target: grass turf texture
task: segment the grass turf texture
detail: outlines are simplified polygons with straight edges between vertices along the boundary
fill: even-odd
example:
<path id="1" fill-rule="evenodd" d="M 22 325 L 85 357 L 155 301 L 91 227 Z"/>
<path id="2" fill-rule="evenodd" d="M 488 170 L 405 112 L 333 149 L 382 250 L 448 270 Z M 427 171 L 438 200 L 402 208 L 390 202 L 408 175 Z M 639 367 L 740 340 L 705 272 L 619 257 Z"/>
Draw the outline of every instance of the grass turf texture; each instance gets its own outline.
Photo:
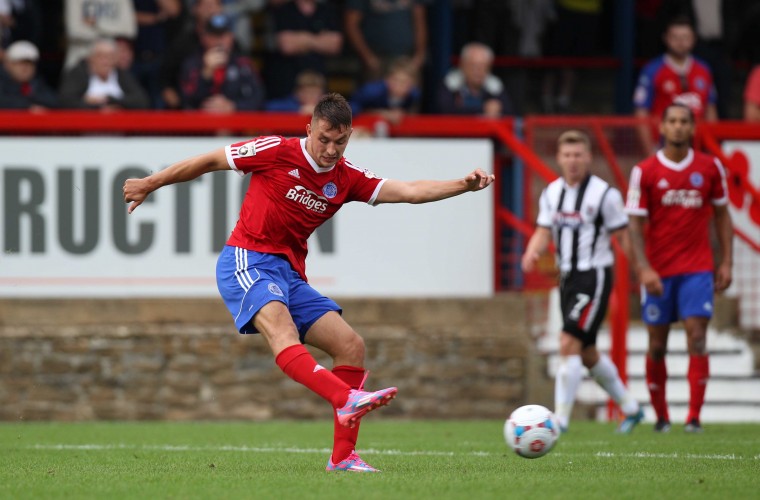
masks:
<path id="1" fill-rule="evenodd" d="M 564 435 L 550 455 L 532 461 L 514 455 L 503 442 L 501 421 L 393 421 L 368 418 L 363 427 L 358 451 L 368 463 L 383 470 L 381 474 L 327 473 L 324 469 L 331 444 L 332 422 L 204 423 L 0 423 L 0 498 L 311 498 L 464 498 L 468 499 L 537 497 L 542 498 L 757 498 L 760 481 L 760 424 L 707 424 L 703 435 L 684 434 L 682 425 L 675 425 L 669 434 L 654 434 L 651 424 L 642 424 L 629 436 L 615 435 L 613 425 L 573 421 L 570 433 Z"/>

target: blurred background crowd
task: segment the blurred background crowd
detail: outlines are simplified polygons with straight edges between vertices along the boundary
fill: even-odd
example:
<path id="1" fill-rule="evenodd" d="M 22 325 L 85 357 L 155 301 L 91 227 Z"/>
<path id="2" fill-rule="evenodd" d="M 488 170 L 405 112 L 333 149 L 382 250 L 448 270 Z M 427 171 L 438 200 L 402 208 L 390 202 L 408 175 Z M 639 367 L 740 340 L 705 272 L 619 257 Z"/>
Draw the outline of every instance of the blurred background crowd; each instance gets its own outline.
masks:
<path id="1" fill-rule="evenodd" d="M 621 16 L 612 0 L 9 0 L 0 0 L 0 108 L 37 111 L 47 109 L 193 109 L 211 112 L 258 111 L 310 113 L 315 102 L 325 91 L 336 91 L 348 96 L 355 113 L 376 113 L 395 123 L 410 113 L 466 114 L 496 117 L 529 114 L 620 113 L 655 114 L 663 93 L 690 103 L 703 119 L 760 119 L 760 2 L 747 0 L 629 0 L 633 13 L 628 36 L 617 33 Z M 628 44 L 634 70 L 625 104 L 615 103 L 621 44 Z"/>

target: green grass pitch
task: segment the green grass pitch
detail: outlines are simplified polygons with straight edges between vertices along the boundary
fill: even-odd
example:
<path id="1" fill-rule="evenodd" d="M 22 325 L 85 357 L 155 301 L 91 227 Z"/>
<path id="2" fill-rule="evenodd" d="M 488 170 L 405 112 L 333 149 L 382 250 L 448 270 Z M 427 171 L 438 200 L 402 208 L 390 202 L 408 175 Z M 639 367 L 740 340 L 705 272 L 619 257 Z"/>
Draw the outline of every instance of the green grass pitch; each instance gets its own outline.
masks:
<path id="1" fill-rule="evenodd" d="M 684 434 L 683 427 L 676 424 L 668 435 L 655 434 L 650 424 L 643 424 L 628 436 L 615 435 L 613 425 L 576 421 L 549 455 L 532 461 L 514 455 L 504 444 L 501 421 L 422 421 L 390 420 L 370 415 L 364 423 L 358 451 L 367 462 L 384 471 L 379 474 L 327 473 L 324 469 L 331 444 L 332 422 L 190 423 L 0 423 L 0 498 L 68 499 L 75 498 L 204 498 L 308 499 L 363 498 L 457 499 L 552 498 L 634 498 L 758 498 L 760 494 L 760 424 L 706 424 L 703 435 Z"/>

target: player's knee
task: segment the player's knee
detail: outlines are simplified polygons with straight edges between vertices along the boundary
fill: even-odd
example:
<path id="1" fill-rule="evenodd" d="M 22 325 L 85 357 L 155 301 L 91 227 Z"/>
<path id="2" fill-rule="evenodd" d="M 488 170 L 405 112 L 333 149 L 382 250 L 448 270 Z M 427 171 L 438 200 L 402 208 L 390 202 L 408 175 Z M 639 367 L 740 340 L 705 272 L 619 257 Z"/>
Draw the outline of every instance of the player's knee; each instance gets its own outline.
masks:
<path id="1" fill-rule="evenodd" d="M 362 337 L 355 333 L 349 336 L 341 343 L 339 356 L 343 359 L 350 360 L 350 363 L 355 366 L 363 366 L 365 355 L 365 343 Z"/>
<path id="2" fill-rule="evenodd" d="M 591 346 L 584 348 L 581 354 L 582 361 L 584 366 L 589 369 L 596 365 L 599 361 L 600 357 L 598 350 L 594 346 Z"/>

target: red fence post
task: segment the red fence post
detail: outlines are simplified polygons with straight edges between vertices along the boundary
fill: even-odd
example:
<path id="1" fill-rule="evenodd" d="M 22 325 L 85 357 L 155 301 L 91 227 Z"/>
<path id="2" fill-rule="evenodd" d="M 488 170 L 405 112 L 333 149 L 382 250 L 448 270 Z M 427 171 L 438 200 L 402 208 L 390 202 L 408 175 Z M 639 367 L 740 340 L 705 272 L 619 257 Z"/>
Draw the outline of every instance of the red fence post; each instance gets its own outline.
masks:
<path id="1" fill-rule="evenodd" d="M 629 315 L 629 304 L 630 284 L 629 267 L 627 257 L 615 240 L 613 240 L 616 259 L 614 285 L 610 299 L 609 318 L 611 342 L 610 353 L 610 358 L 617 367 L 622 382 L 627 385 L 627 335 Z M 617 420 L 620 416 L 620 410 L 611 399 L 607 404 L 609 420 Z"/>

